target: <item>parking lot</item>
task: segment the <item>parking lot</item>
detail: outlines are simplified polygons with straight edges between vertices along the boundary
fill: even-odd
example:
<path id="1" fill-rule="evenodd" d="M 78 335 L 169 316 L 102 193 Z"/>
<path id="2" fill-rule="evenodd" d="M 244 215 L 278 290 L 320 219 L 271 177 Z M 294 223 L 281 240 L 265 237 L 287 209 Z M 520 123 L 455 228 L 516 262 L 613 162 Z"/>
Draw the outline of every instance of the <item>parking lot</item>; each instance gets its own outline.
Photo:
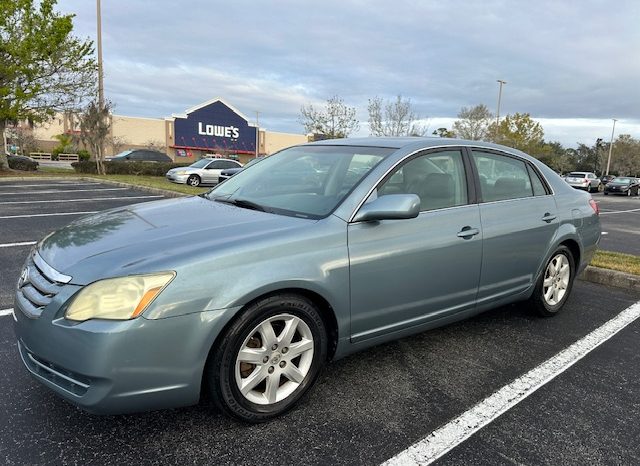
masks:
<path id="1" fill-rule="evenodd" d="M 194 407 L 122 416 L 102 417 L 88 414 L 64 402 L 29 376 L 18 356 L 10 312 L 0 312 L 0 461 L 11 464 L 379 464 L 417 443 L 506 385 L 548 360 L 639 301 L 639 295 L 578 280 L 565 310 L 553 319 L 538 318 L 522 305 L 502 307 L 469 320 L 370 349 L 328 365 L 314 389 L 298 408 L 273 422 L 251 426 L 222 417 L 207 399 Z M 640 464 L 640 320 L 635 321 L 470 437 L 453 443 L 451 450 L 438 460 L 439 464 Z M 13 288 L 31 245 L 50 232 L 87 213 L 163 198 L 156 194 L 101 183 L 61 181 L 0 182 L 0 311 L 8 311 L 13 305 Z M 603 249 L 640 254 L 640 200 L 594 194 L 602 209 Z"/>
<path id="2" fill-rule="evenodd" d="M 611 195 L 606 196 L 602 193 L 595 193 L 591 195 L 598 203 L 601 210 L 601 222 L 603 234 L 600 245 L 601 249 L 637 255 L 640 255 L 640 196 L 635 196 L 629 197 L 625 196 Z"/>

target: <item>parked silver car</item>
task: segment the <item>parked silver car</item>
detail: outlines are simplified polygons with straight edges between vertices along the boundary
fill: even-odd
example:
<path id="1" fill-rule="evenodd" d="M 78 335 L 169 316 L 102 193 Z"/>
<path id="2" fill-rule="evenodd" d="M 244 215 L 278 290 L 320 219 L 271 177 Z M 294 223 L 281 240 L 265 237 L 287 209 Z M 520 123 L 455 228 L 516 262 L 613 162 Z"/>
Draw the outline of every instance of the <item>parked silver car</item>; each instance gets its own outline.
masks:
<path id="1" fill-rule="evenodd" d="M 565 181 L 571 186 L 578 189 L 583 189 L 589 192 L 597 191 L 601 191 L 603 187 L 601 181 L 594 173 L 590 172 L 572 172 L 565 176 Z"/>
<path id="2" fill-rule="evenodd" d="M 235 168 L 241 168 L 242 164 L 236 160 L 213 158 L 203 158 L 189 166 L 170 169 L 166 174 L 168 180 L 176 183 L 187 184 L 193 186 L 198 186 L 202 184 L 216 184 L 220 181 L 219 178 L 221 172 L 226 169 Z"/>
<path id="3" fill-rule="evenodd" d="M 288 148 L 243 171 L 201 196 L 158 201 L 113 209 L 78 220 L 40 241 L 28 256 L 15 293 L 15 331 L 23 363 L 35 378 L 67 400 L 90 411 L 110 414 L 197 404 L 204 388 L 223 412 L 249 422 L 264 421 L 293 407 L 313 384 L 325 363 L 365 348 L 460 320 L 497 306 L 524 300 L 542 316 L 555 316 L 567 302 L 574 279 L 590 261 L 600 238 L 598 207 L 589 194 L 572 189 L 543 163 L 517 150 L 482 142 L 429 138 L 368 138 L 324 141 Z"/>

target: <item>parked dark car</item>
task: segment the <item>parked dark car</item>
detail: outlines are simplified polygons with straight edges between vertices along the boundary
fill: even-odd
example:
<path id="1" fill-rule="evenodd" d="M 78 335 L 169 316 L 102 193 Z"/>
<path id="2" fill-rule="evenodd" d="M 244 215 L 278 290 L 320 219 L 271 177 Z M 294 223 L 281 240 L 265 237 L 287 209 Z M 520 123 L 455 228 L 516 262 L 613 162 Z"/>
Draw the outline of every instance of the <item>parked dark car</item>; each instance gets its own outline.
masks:
<path id="1" fill-rule="evenodd" d="M 241 167 L 225 169 L 221 172 L 218 178 L 218 182 L 221 182 L 225 180 L 247 168 L 257 163 L 266 157 L 258 157 L 251 160 Z"/>
<path id="2" fill-rule="evenodd" d="M 165 154 L 158 151 L 145 149 L 140 149 L 136 150 L 125 151 L 115 156 L 110 160 L 113 162 L 140 161 L 159 162 L 165 162 L 170 163 L 174 161 L 171 158 Z"/>
<path id="3" fill-rule="evenodd" d="M 613 194 L 620 194 L 630 196 L 637 196 L 639 192 L 640 188 L 640 182 L 638 178 L 630 177 L 617 177 L 611 181 L 605 186 L 604 191 L 604 195 Z"/>
<path id="4" fill-rule="evenodd" d="M 292 408 L 316 381 L 325 364 L 360 350 L 457 321 L 495 307 L 523 301 L 541 316 L 558 315 L 570 296 L 573 283 L 594 256 L 601 235 L 598 206 L 589 194 L 572 188 L 539 160 L 508 147 L 476 141 L 433 138 L 351 138 L 316 142 L 288 148 L 243 171 L 204 194 L 116 208 L 81 218 L 41 240 L 29 253 L 15 289 L 15 332 L 21 360 L 33 377 L 65 399 L 92 412 L 111 414 L 197 404 L 205 389 L 222 412 L 251 423 L 265 421 Z M 375 357 L 368 370 L 375 374 Z"/>
<path id="5" fill-rule="evenodd" d="M 9 168 L 17 170 L 30 171 L 34 171 L 38 169 L 39 163 L 35 160 L 31 158 L 26 156 L 14 155 L 7 155 L 7 159 Z"/>
<path id="6" fill-rule="evenodd" d="M 615 179 L 615 176 L 613 175 L 603 175 L 600 179 L 602 184 L 605 185 L 614 179 Z"/>

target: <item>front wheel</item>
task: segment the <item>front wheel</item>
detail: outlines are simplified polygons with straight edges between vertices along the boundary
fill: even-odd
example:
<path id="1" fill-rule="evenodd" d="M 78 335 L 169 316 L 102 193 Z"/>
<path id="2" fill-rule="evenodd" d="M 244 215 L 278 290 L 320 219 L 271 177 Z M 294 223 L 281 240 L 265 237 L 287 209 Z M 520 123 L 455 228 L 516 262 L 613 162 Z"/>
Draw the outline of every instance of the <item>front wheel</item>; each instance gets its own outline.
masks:
<path id="1" fill-rule="evenodd" d="M 556 315 L 562 308 L 569 297 L 575 276 L 575 265 L 573 256 L 570 250 L 565 246 L 560 246 L 552 255 L 550 260 L 546 264 L 544 272 L 539 279 L 530 301 L 531 305 L 540 315 L 548 317 Z"/>
<path id="2" fill-rule="evenodd" d="M 191 186 L 196 187 L 200 185 L 201 184 L 201 180 L 199 176 L 197 175 L 190 175 L 187 180 L 187 184 Z"/>
<path id="3" fill-rule="evenodd" d="M 208 369 L 207 377 L 213 400 L 223 412 L 246 422 L 262 422 L 282 414 L 293 407 L 314 383 L 327 357 L 328 340 L 324 324 L 319 312 L 312 302 L 301 296 L 287 294 L 273 296 L 254 303 L 242 312 L 220 340 L 220 347 L 213 353 Z"/>

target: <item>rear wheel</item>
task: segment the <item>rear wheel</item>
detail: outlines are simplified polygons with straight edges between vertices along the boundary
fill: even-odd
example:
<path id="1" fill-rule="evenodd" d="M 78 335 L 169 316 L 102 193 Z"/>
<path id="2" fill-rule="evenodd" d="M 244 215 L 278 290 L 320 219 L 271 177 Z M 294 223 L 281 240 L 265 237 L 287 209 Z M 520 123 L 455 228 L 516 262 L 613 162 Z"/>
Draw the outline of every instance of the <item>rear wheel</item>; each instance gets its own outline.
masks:
<path id="1" fill-rule="evenodd" d="M 190 175 L 187 180 L 187 184 L 191 186 L 197 187 L 198 186 L 201 184 L 201 180 L 199 176 L 197 175 Z"/>
<path id="2" fill-rule="evenodd" d="M 570 250 L 565 246 L 561 246 L 552 254 L 551 258 L 546 265 L 543 273 L 539 279 L 530 301 L 533 308 L 542 316 L 552 316 L 557 314 L 562 308 L 566 302 L 570 294 L 575 276 L 575 264 L 573 256 Z"/>
<path id="3" fill-rule="evenodd" d="M 282 414 L 293 407 L 314 383 L 326 359 L 328 343 L 325 328 L 319 312 L 312 302 L 301 296 L 287 294 L 273 296 L 257 302 L 245 309 L 220 340 L 220 347 L 212 355 L 207 376 L 214 402 L 227 414 L 247 422 L 262 422 Z"/>

